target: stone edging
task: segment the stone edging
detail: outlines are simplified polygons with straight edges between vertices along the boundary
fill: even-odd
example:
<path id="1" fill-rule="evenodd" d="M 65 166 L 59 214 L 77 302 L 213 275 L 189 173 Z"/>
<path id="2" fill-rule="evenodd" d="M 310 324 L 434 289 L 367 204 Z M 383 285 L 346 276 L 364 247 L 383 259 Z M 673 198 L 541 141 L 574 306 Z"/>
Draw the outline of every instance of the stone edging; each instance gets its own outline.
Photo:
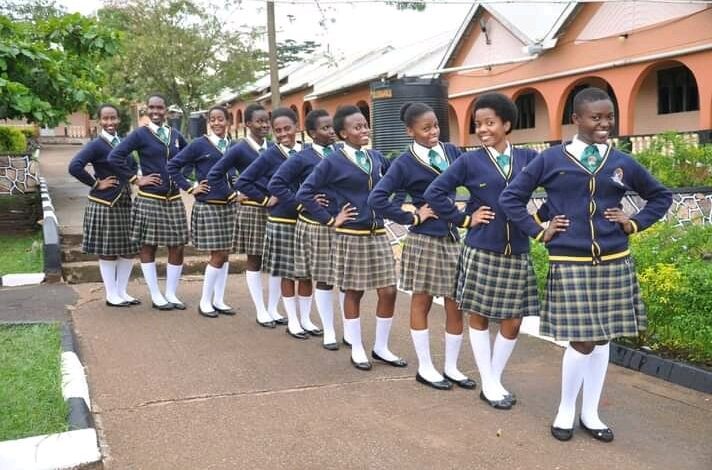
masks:
<path id="1" fill-rule="evenodd" d="M 84 369 L 77 354 L 76 345 L 72 331 L 67 323 L 62 323 L 62 393 L 69 407 L 68 425 L 70 430 L 62 433 L 29 437 L 21 439 L 0 442 L 0 467 L 4 470 L 19 470 L 72 468 L 101 460 L 101 454 L 98 445 L 98 438 L 91 414 L 91 404 Z"/>
<path id="2" fill-rule="evenodd" d="M 45 279 L 49 282 L 56 282 L 60 281 L 62 276 L 61 259 L 61 251 L 58 220 L 56 216 L 45 178 L 40 177 L 40 195 L 42 203 L 43 215 L 44 269 Z"/>
<path id="3" fill-rule="evenodd" d="M 617 365 L 641 372 L 654 377 L 671 382 L 684 387 L 707 393 L 712 393 L 712 372 L 692 365 L 664 358 L 649 352 L 630 348 L 626 346 L 611 342 L 610 362 Z"/>

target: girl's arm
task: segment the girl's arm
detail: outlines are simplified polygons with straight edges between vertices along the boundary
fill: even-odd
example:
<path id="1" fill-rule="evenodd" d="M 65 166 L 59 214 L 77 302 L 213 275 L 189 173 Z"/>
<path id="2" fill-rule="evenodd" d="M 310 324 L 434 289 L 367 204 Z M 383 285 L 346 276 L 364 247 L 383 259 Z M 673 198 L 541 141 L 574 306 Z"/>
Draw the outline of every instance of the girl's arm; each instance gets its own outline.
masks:
<path id="1" fill-rule="evenodd" d="M 454 192 L 456 188 L 463 185 L 467 178 L 467 167 L 465 158 L 458 158 L 447 170 L 440 175 L 429 185 L 424 194 L 424 198 L 437 215 L 442 218 L 463 228 L 469 228 L 471 219 L 470 216 L 464 212 L 459 211 L 455 204 L 455 200 L 450 197 L 450 193 Z"/>
<path id="2" fill-rule="evenodd" d="M 330 226 L 334 224 L 335 220 L 326 209 L 316 202 L 315 198 L 317 194 L 321 193 L 322 189 L 328 187 L 331 182 L 331 160 L 327 158 L 319 163 L 302 185 L 296 195 L 297 201 L 302 204 L 315 219 L 322 224 Z"/>
<path id="3" fill-rule="evenodd" d="M 270 158 L 266 155 L 262 155 L 255 160 L 240 174 L 236 184 L 236 188 L 250 199 L 256 201 L 266 204 L 269 198 L 269 194 L 264 193 L 255 183 L 262 178 L 268 173 L 272 163 Z"/>
<path id="4" fill-rule="evenodd" d="M 133 158 L 131 154 L 134 151 L 139 149 L 139 145 L 138 130 L 131 133 L 115 147 L 112 150 L 108 156 L 109 163 L 114 167 L 119 177 L 132 183 L 137 179 L 137 166 L 131 161 Z"/>
<path id="5" fill-rule="evenodd" d="M 376 213 L 383 217 L 402 225 L 417 225 L 420 221 L 417 215 L 402 209 L 402 201 L 395 197 L 390 201 L 391 195 L 395 193 L 405 194 L 404 180 L 400 166 L 393 163 L 371 192 L 368 198 L 368 204 Z"/>
<path id="6" fill-rule="evenodd" d="M 544 233 L 544 229 L 527 210 L 527 205 L 533 192 L 540 184 L 544 166 L 544 159 L 540 157 L 535 159 L 521 172 L 517 175 L 502 193 L 499 198 L 499 203 L 506 215 L 523 231 L 531 237 L 540 240 Z"/>
<path id="7" fill-rule="evenodd" d="M 94 160 L 94 153 L 91 149 L 89 144 L 86 144 L 72 159 L 68 168 L 69 173 L 85 185 L 92 187 L 98 182 L 95 179 L 85 168 L 87 164 Z"/>
<path id="8" fill-rule="evenodd" d="M 268 183 L 268 189 L 270 193 L 278 199 L 280 203 L 285 204 L 291 207 L 297 207 L 298 203 L 295 197 L 296 195 L 291 189 L 290 185 L 299 178 L 302 170 L 301 165 L 301 160 L 297 155 L 286 160 L 277 170 Z"/>

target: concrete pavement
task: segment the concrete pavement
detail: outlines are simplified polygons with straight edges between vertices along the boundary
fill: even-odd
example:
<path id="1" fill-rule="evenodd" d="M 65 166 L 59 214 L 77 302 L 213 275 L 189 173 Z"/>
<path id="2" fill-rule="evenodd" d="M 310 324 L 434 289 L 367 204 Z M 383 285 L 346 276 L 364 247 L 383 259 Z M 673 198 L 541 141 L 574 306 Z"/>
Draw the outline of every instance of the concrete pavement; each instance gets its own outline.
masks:
<path id="1" fill-rule="evenodd" d="M 711 397 L 611 365 L 603 398 L 602 416 L 616 431 L 616 440 L 608 445 L 597 442 L 579 430 L 570 443 L 560 443 L 549 436 L 549 426 L 558 402 L 561 348 L 525 335 L 519 343 L 504 377 L 507 385 L 521 397 L 512 412 L 491 410 L 478 397 L 479 391 L 454 390 L 446 392 L 433 391 L 414 382 L 415 360 L 408 332 L 408 296 L 400 295 L 390 348 L 411 362 L 405 370 L 377 364 L 371 372 L 359 372 L 349 365 L 349 350 L 325 351 L 316 338 L 301 342 L 285 335 L 284 327 L 269 331 L 256 325 L 243 275 L 231 275 L 227 302 L 239 308 L 238 316 L 204 319 L 194 312 L 201 285 L 199 278 L 181 283 L 180 295 L 190 310 L 158 313 L 149 308 L 144 285 L 132 281 L 131 292 L 145 303 L 127 310 L 106 308 L 96 284 L 78 285 L 79 301 L 72 314 L 88 376 L 98 425 L 103 437 L 106 469 L 278 468 L 508 468 L 548 468 L 709 469 L 712 465 L 712 449 L 709 445 L 712 413 Z M 431 314 L 434 362 L 443 363 L 443 316 L 439 307 Z M 375 296 L 366 295 L 364 333 L 366 348 L 373 342 Z M 467 339 L 460 357 L 461 368 L 478 379 Z"/>

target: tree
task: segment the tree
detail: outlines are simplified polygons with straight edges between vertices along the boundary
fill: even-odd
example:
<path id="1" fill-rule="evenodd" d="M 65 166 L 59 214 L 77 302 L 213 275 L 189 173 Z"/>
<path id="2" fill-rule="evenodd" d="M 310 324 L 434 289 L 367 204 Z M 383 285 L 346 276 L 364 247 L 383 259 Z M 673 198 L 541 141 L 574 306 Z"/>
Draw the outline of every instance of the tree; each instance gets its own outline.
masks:
<path id="1" fill-rule="evenodd" d="M 320 44 L 310 40 L 305 41 L 300 43 L 292 39 L 288 39 L 277 43 L 277 53 L 278 65 L 281 68 L 291 63 L 298 62 L 311 54 L 320 47 Z"/>
<path id="2" fill-rule="evenodd" d="M 0 119 L 22 119 L 45 126 L 54 127 L 64 120 L 67 115 L 97 103 L 101 98 L 101 88 L 107 76 L 97 64 L 101 58 L 110 57 L 117 51 L 118 36 L 116 32 L 78 14 L 68 15 L 59 13 L 32 20 L 12 20 L 7 16 L 0 16 Z"/>
<path id="3" fill-rule="evenodd" d="M 57 4 L 55 0 L 35 0 L 31 1 L 23 0 L 0 0 L 0 15 L 7 16 L 13 20 L 34 21 L 45 20 L 54 17 L 58 17 L 66 14 L 66 9 L 62 6 Z"/>
<path id="4" fill-rule="evenodd" d="M 253 80 L 255 72 L 261 67 L 260 52 L 252 46 L 258 33 L 254 30 L 240 31 L 229 31 L 218 8 L 208 8 L 191 0 L 128 0 L 120 3 L 116 2 L 99 11 L 99 18 L 105 25 L 122 29 L 125 39 L 122 43 L 120 53 L 110 59 L 106 65 L 112 77 L 106 88 L 109 95 L 134 101 L 142 101 L 150 92 L 161 92 L 168 98 L 169 104 L 178 106 L 186 118 L 192 110 L 200 109 L 216 95 L 227 88 L 236 89 Z M 183 119 L 183 129 L 187 129 L 187 119 Z"/>

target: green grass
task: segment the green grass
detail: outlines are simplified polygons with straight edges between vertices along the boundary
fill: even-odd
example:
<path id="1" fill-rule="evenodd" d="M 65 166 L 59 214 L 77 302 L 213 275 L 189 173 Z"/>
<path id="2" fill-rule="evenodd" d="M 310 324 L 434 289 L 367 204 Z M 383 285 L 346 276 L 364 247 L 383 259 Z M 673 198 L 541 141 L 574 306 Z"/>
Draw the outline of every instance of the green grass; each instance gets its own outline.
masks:
<path id="1" fill-rule="evenodd" d="M 26 234 L 0 234 L 0 269 L 0 275 L 19 273 L 34 273 L 43 271 L 43 252 L 42 231 Z"/>
<path id="2" fill-rule="evenodd" d="M 40 324 L 36 325 L 0 325 L 0 441 L 66 431 L 68 408 L 61 394 L 61 333 L 58 325 Z"/>

